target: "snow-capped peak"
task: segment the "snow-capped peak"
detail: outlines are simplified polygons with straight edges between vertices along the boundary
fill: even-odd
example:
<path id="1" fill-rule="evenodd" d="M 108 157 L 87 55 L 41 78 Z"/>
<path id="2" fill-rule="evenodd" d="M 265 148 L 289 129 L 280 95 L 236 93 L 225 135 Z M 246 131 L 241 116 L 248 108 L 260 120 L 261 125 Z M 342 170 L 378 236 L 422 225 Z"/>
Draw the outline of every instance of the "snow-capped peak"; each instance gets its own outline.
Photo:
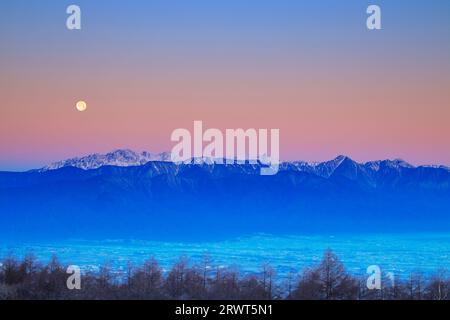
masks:
<path id="1" fill-rule="evenodd" d="M 122 167 L 143 165 L 151 161 L 170 161 L 170 153 L 166 152 L 158 154 L 152 154 L 146 151 L 138 152 L 140 153 L 127 149 L 120 149 L 104 154 L 94 154 L 83 157 L 77 157 L 53 163 L 40 169 L 40 171 L 45 171 L 58 169 L 64 167 L 74 167 L 86 170 L 92 169 L 96 169 L 103 166 L 120 166 Z"/>
<path id="2" fill-rule="evenodd" d="M 401 159 L 395 159 L 393 160 L 383 160 L 371 161 L 364 163 L 364 166 L 371 169 L 375 171 L 378 171 L 382 165 L 387 167 L 399 169 L 397 168 L 414 168 L 414 166 L 407 162 Z"/>

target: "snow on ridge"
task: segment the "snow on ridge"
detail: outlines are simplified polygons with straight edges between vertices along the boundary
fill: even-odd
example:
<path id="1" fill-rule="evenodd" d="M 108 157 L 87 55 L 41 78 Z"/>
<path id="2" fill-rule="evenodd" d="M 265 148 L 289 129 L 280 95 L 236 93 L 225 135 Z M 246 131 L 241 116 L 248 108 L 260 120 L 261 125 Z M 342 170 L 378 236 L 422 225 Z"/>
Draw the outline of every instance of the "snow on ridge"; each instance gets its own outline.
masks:
<path id="1" fill-rule="evenodd" d="M 105 166 L 116 166 L 123 167 L 144 165 L 149 162 L 171 162 L 171 156 L 170 152 L 165 152 L 154 154 L 146 151 L 138 152 L 128 149 L 118 149 L 105 154 L 96 153 L 82 157 L 77 157 L 53 163 L 36 171 L 47 171 L 59 169 L 65 167 L 74 167 L 85 170 L 96 169 Z M 305 172 L 314 173 L 324 177 L 328 177 L 332 175 L 335 170 L 345 161 L 350 161 L 354 163 L 370 170 L 377 171 L 383 166 L 399 169 L 400 168 L 414 168 L 414 166 L 401 159 L 369 161 L 362 163 L 358 163 L 345 156 L 341 155 L 331 160 L 322 162 L 292 161 L 288 161 L 280 163 L 280 170 L 293 170 Z M 441 168 L 450 170 L 447 166 L 423 166 L 426 167 Z M 207 161 L 203 164 L 214 164 L 214 161 Z M 192 163 L 196 163 L 194 160 Z"/>
<path id="2" fill-rule="evenodd" d="M 140 153 L 127 149 L 120 149 L 104 154 L 97 153 L 81 157 L 77 157 L 53 163 L 38 170 L 41 171 L 46 171 L 59 169 L 65 167 L 74 167 L 85 170 L 94 169 L 109 165 L 110 166 L 118 166 L 122 167 L 143 165 L 151 161 L 164 161 L 162 162 L 170 161 L 170 153 L 165 152 L 157 154 L 152 154 L 146 151 L 138 152 Z"/>

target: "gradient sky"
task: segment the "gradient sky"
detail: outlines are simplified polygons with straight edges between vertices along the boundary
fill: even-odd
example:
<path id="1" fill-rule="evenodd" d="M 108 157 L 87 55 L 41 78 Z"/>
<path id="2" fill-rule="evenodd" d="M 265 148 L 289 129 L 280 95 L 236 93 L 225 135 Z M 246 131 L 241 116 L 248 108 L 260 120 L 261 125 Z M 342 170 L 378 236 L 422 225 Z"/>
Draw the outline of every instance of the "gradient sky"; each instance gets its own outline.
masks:
<path id="1" fill-rule="evenodd" d="M 450 164 L 450 0 L 391 1 L 335 0 L 295 1 L 197 0 L 119 1 L 1 0 L 0 8 L 0 170 L 26 170 L 69 157 L 122 148 L 159 152 L 171 150 L 170 134 L 176 128 L 192 128 L 193 120 L 202 120 L 206 128 L 279 128 L 281 159 L 326 160 L 343 153 L 358 161 L 391 158 L 402 158 L 414 164 Z M 382 9 L 382 31 L 366 30 L 366 9 L 369 4 L 379 4 Z M 77 3 L 82 9 L 82 31 L 66 30 L 66 7 Z M 76 111 L 75 102 L 82 99 L 88 102 L 88 111 L 81 113 Z"/>

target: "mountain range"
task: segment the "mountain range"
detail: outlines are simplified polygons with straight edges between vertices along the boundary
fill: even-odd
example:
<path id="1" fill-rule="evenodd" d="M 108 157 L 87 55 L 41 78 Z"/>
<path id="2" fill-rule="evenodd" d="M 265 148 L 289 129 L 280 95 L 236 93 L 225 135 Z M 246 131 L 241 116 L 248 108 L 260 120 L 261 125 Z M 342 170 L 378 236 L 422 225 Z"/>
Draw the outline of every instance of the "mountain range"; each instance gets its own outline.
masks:
<path id="1" fill-rule="evenodd" d="M 65 167 L 74 167 L 87 170 L 94 169 L 107 165 L 114 166 L 136 166 L 144 164 L 151 161 L 170 161 L 170 153 L 166 152 L 155 154 L 145 151 L 139 153 L 128 149 L 119 149 L 106 154 L 94 154 L 83 157 L 77 157 L 53 163 L 37 170 L 42 172 L 45 171 L 59 169 Z"/>
<path id="2" fill-rule="evenodd" d="M 117 150 L 104 155 L 98 154 L 62 161 L 29 172 L 0 172 L 0 239 L 26 240 L 79 238 L 88 239 L 105 239 L 212 240 L 255 233 L 291 234 L 300 233 L 446 231 L 450 231 L 450 168 L 443 166 L 414 166 L 402 160 L 387 160 L 358 163 L 343 155 L 329 161 L 313 163 L 301 161 L 283 162 L 276 176 L 259 176 L 261 164 L 220 164 L 196 163 L 178 165 L 170 162 L 170 153 L 153 154 L 128 150 Z"/>
<path id="3" fill-rule="evenodd" d="M 41 172 L 59 169 L 65 167 L 74 167 L 86 170 L 95 169 L 105 166 L 118 166 L 123 167 L 144 165 L 149 162 L 171 162 L 170 152 L 165 152 L 154 154 L 146 151 L 138 152 L 128 149 L 118 149 L 111 152 L 104 154 L 97 153 L 82 157 L 78 157 L 56 162 L 33 171 L 37 171 Z M 345 156 L 341 155 L 332 160 L 323 162 L 312 162 L 300 161 L 286 162 L 282 163 L 282 169 L 287 170 L 294 170 L 307 172 L 328 178 L 341 163 L 349 158 Z M 402 159 L 396 159 L 394 160 L 382 160 L 366 162 L 367 163 L 357 164 L 364 167 L 368 170 L 377 171 L 381 168 L 379 167 L 388 166 L 395 168 L 405 167 L 406 168 L 416 168 Z M 445 166 L 420 166 L 426 168 L 432 168 L 441 169 L 449 171 L 450 168 Z M 214 163 L 214 159 L 207 159 Z"/>

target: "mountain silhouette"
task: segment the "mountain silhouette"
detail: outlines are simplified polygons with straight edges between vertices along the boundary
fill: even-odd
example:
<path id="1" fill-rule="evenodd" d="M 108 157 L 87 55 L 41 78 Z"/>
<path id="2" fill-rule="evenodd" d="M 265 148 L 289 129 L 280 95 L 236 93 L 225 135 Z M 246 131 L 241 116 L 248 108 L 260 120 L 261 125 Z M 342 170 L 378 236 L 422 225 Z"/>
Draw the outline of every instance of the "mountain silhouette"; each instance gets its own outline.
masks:
<path id="1" fill-rule="evenodd" d="M 330 232 L 385 232 L 448 231 L 450 226 L 450 170 L 445 167 L 415 167 L 401 160 L 387 160 L 358 163 L 343 155 L 323 163 L 287 162 L 281 164 L 279 174 L 272 176 L 260 176 L 260 164 L 176 164 L 167 161 L 139 159 L 128 153 L 130 164 L 122 152 L 116 153 L 123 160 L 120 165 L 99 165 L 93 160 L 91 166 L 77 167 L 76 161 L 26 172 L 0 172 L 0 240 L 46 240 L 75 238 L 94 239 L 213 240 L 259 232 L 279 234 Z"/>

